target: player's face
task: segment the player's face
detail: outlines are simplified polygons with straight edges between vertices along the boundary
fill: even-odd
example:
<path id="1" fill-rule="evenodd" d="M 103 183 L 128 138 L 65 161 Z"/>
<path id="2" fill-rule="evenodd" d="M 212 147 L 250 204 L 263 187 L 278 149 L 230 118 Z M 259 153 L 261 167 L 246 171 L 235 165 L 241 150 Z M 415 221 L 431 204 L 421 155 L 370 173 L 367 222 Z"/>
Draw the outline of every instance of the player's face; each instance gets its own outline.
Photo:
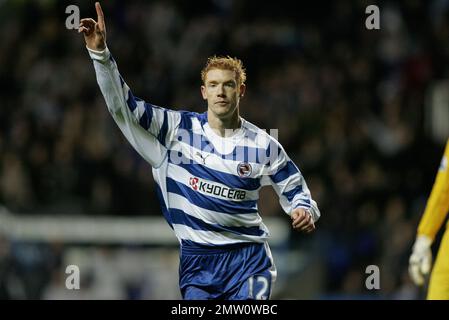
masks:
<path id="1" fill-rule="evenodd" d="M 202 95 L 205 100 L 207 100 L 209 110 L 213 112 L 217 117 L 224 118 L 232 115 L 238 107 L 240 97 L 242 97 L 245 89 L 245 85 L 238 85 L 235 71 L 218 69 L 213 69 L 206 72 L 205 83 L 201 88 Z"/>

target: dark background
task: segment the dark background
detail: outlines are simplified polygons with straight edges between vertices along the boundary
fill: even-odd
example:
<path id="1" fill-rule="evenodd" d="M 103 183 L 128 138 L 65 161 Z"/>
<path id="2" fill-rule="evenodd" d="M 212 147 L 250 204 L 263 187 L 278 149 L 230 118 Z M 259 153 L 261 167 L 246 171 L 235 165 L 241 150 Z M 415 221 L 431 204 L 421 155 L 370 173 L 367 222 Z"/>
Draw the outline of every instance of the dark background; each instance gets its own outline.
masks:
<path id="1" fill-rule="evenodd" d="M 108 45 L 118 63 L 121 73 L 136 96 L 163 107 L 203 112 L 207 108 L 200 95 L 200 71 L 209 56 L 215 54 L 236 56 L 243 60 L 247 71 L 247 93 L 239 108 L 243 117 L 261 128 L 279 130 L 279 140 L 301 170 L 322 213 L 314 239 L 292 234 L 290 245 L 300 247 L 302 240 L 319 253 L 325 281 L 316 298 L 363 297 L 367 292 L 363 286 L 365 265 L 376 264 L 382 269 L 382 298 L 419 298 L 423 295 L 412 286 L 407 275 L 407 264 L 417 225 L 433 183 L 446 140 L 433 129 L 432 111 L 449 108 L 448 104 L 436 105 L 429 102 L 435 85 L 444 83 L 448 79 L 449 40 L 448 1 L 339 1 L 299 4 L 294 2 L 234 0 L 174 1 L 101 1 L 106 20 Z M 71 215 L 123 217 L 161 216 L 149 165 L 127 143 L 109 115 L 95 79 L 95 74 L 81 35 L 65 28 L 66 6 L 73 3 L 80 7 L 82 17 L 96 17 L 94 1 L 0 1 L 0 204 L 16 215 Z M 262 216 L 285 217 L 273 192 L 265 190 L 260 205 Z M 380 6 L 380 30 L 367 30 L 365 7 L 371 4 Z M 42 268 L 41 275 L 53 267 L 52 263 Z M 36 289 L 35 298 L 42 298 L 40 289 Z M 8 277 L 6 270 L 2 281 Z"/>

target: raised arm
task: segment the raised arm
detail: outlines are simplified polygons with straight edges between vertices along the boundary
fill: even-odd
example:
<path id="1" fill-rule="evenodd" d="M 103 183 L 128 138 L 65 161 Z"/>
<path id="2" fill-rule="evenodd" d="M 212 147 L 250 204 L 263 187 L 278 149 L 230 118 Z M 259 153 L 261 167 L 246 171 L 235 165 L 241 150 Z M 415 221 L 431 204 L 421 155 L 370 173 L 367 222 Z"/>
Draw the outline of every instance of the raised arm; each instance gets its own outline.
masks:
<path id="1" fill-rule="evenodd" d="M 167 145 L 173 138 L 176 129 L 180 122 L 180 113 L 155 106 L 135 97 L 119 73 L 117 65 L 106 44 L 106 29 L 104 15 L 99 2 L 96 3 L 97 21 L 91 18 L 81 19 L 78 33 L 83 33 L 87 49 L 93 61 L 98 83 L 107 105 L 109 111 L 122 132 L 127 139 L 140 155 L 154 167 L 158 167 L 165 158 L 167 151 Z"/>

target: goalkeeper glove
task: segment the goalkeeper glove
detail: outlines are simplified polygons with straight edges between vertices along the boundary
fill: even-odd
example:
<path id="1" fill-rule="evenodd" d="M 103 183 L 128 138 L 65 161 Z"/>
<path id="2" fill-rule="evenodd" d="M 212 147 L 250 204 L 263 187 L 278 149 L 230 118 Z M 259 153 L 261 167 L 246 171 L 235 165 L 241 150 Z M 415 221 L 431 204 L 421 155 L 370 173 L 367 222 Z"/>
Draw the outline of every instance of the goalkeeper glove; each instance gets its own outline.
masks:
<path id="1" fill-rule="evenodd" d="M 411 278 L 416 285 L 421 286 L 424 284 L 424 276 L 428 274 L 431 268 L 432 260 L 432 255 L 431 248 L 432 240 L 428 237 L 424 235 L 418 235 L 413 247 L 413 250 L 409 260 L 409 274 Z"/>

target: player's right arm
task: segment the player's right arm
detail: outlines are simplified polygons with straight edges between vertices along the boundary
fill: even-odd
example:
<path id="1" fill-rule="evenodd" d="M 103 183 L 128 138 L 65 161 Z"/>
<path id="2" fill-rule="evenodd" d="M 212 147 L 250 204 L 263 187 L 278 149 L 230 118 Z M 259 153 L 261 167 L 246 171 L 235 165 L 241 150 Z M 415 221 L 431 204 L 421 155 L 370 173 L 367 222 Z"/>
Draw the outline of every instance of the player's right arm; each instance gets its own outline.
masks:
<path id="1" fill-rule="evenodd" d="M 449 170 L 448 166 L 449 154 L 449 139 L 448 139 L 443 157 L 429 198 L 418 228 L 417 236 L 409 262 L 409 272 L 412 279 L 418 286 L 424 284 L 424 275 L 430 272 L 432 259 L 431 249 L 431 245 L 438 231 L 441 227 L 449 210 Z"/>
<path id="2" fill-rule="evenodd" d="M 89 18 L 80 20 L 80 26 L 78 32 L 83 33 L 87 48 L 95 68 L 97 80 L 109 111 L 124 135 L 140 155 L 154 167 L 158 167 L 165 158 L 167 151 L 166 145 L 173 137 L 175 129 L 180 121 L 180 113 L 154 106 L 134 96 L 120 74 L 116 63 L 112 57 L 106 44 L 106 30 L 103 12 L 99 3 L 96 3 L 97 21 Z"/>

